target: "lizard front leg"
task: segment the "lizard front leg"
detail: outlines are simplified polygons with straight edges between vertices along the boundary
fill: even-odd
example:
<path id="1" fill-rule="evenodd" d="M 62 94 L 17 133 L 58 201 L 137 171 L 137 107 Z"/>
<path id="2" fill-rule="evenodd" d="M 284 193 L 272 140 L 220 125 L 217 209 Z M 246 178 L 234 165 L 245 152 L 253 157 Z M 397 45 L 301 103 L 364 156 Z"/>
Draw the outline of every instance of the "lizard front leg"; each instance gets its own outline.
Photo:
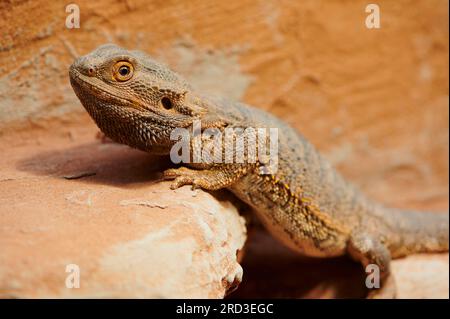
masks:
<path id="1" fill-rule="evenodd" d="M 391 299 L 395 298 L 396 292 L 395 280 L 394 279 L 390 272 L 390 266 L 391 256 L 389 251 L 385 245 L 381 241 L 363 230 L 356 230 L 351 234 L 348 246 L 348 252 L 351 257 L 357 261 L 361 262 L 364 267 L 370 264 L 374 264 L 378 266 L 380 271 L 380 288 L 375 288 L 368 293 L 368 298 L 373 299 Z"/>
<path id="2" fill-rule="evenodd" d="M 178 168 L 165 170 L 163 175 L 165 179 L 174 179 L 171 185 L 171 189 L 176 189 L 184 185 L 192 185 L 192 189 L 199 188 L 207 190 L 218 190 L 229 186 L 239 179 L 245 172 L 241 170 L 235 170 L 220 168 L 216 168 L 196 170 L 185 167 Z"/>

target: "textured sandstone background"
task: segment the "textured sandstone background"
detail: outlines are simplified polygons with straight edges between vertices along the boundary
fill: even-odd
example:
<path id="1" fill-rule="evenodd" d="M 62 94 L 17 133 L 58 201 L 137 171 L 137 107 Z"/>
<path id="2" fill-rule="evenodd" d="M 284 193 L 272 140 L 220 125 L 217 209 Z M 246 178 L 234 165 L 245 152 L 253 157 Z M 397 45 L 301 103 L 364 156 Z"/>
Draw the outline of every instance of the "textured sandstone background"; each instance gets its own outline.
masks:
<path id="1" fill-rule="evenodd" d="M 303 1 L 116 1 L 76 1 L 81 11 L 81 29 L 65 29 L 65 7 L 69 1 L 12 0 L 0 2 L 0 140 L 6 160 L 1 172 L 2 213 L 18 191 L 27 188 L 27 179 L 13 169 L 24 169 L 13 161 L 23 149 L 15 153 L 16 147 L 27 145 L 29 154 L 49 143 L 45 133 L 68 138 L 66 144 L 80 136 L 78 127 L 93 126 L 70 88 L 67 70 L 75 56 L 89 52 L 102 43 L 113 42 L 128 48 L 142 49 L 168 64 L 185 76 L 196 86 L 208 92 L 224 94 L 273 112 L 303 132 L 338 168 L 341 172 L 373 197 L 390 205 L 415 209 L 448 210 L 448 148 L 449 144 L 448 61 L 448 0 L 400 1 L 376 1 L 381 7 L 381 30 L 367 30 L 364 23 L 366 1 L 311 0 Z M 14 194 L 14 179 L 21 175 L 23 185 Z M 22 194 L 20 201 L 27 202 L 26 194 Z M 47 196 L 51 198 L 53 190 L 49 187 Z"/>

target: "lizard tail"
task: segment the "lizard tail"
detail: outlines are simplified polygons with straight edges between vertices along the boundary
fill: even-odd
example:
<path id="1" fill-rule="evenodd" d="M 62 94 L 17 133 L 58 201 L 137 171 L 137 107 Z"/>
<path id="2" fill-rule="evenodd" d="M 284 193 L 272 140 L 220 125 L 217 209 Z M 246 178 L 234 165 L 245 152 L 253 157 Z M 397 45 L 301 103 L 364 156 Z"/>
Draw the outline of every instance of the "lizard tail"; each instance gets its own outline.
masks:
<path id="1" fill-rule="evenodd" d="M 428 212 L 406 211 L 394 209 L 389 209 L 386 216 L 390 216 L 393 218 L 388 218 L 390 226 L 394 233 L 393 235 L 394 239 L 389 247 L 393 258 L 405 256 L 414 253 L 423 253 L 444 252 L 449 250 L 449 212 L 442 213 Z"/>

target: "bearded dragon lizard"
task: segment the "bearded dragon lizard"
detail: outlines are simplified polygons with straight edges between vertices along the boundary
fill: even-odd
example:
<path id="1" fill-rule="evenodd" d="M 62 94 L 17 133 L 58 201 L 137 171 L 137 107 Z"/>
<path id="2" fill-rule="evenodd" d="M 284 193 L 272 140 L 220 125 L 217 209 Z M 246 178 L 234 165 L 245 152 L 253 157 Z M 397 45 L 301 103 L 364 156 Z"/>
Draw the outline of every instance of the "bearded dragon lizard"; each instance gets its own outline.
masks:
<path id="1" fill-rule="evenodd" d="M 381 287 L 370 292 L 368 297 L 395 297 L 395 284 L 390 271 L 390 259 L 415 253 L 448 251 L 449 214 L 425 213 L 388 208 L 369 200 L 335 171 L 332 167 L 301 134 L 276 117 L 259 109 L 223 98 L 202 95 L 193 89 L 183 77 L 139 51 L 130 51 L 111 44 L 101 46 L 89 54 L 78 58 L 71 66 L 69 72 L 71 84 L 80 101 L 102 132 L 114 141 L 154 154 L 168 155 L 176 141 L 170 138 L 171 132 L 178 128 L 188 128 L 196 121 L 200 121 L 202 131 L 212 127 L 221 132 L 228 128 L 278 128 L 278 169 L 275 173 L 261 174 L 262 159 L 258 157 L 255 163 L 247 160 L 242 163 L 213 163 L 206 161 L 199 163 L 186 163 L 182 167 L 165 170 L 164 177 L 173 180 L 170 188 L 174 189 L 187 184 L 207 190 L 228 189 L 252 208 L 271 234 L 287 246 L 304 255 L 319 257 L 332 257 L 346 254 L 365 265 L 374 264 L 380 268 Z M 207 144 L 218 142 L 198 135 L 189 137 Z M 213 145 L 225 149 L 226 140 L 223 145 Z"/>

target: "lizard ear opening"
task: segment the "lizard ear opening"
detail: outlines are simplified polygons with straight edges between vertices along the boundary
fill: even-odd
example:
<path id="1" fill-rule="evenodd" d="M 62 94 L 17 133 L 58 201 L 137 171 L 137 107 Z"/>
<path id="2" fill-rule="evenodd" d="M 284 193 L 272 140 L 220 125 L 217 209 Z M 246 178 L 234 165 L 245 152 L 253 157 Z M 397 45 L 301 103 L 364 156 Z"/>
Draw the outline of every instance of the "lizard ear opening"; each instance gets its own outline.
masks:
<path id="1" fill-rule="evenodd" d="M 164 108 L 168 110 L 173 108 L 173 104 L 170 98 L 166 97 L 164 97 L 161 99 L 161 103 Z"/>

